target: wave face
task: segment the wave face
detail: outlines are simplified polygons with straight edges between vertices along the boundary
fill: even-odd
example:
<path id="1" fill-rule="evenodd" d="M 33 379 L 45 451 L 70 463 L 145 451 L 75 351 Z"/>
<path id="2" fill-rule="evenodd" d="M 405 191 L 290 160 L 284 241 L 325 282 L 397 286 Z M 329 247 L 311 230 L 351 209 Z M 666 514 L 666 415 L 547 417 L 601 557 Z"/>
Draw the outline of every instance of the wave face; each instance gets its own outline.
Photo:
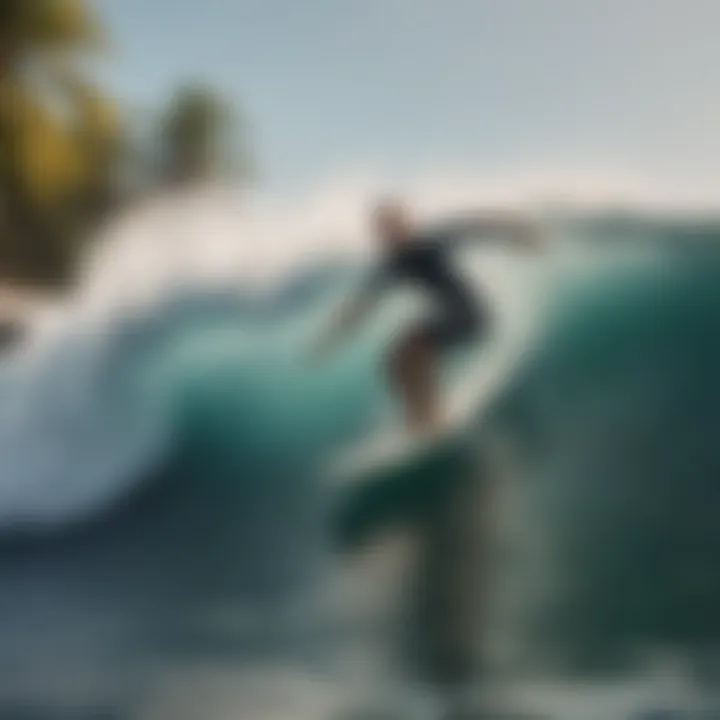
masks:
<path id="1" fill-rule="evenodd" d="M 314 367 L 305 356 L 311 339 L 339 298 L 357 281 L 352 267 L 313 268 L 265 296 L 209 287 L 169 292 L 142 307 L 116 309 L 92 320 L 67 317 L 57 328 L 3 359 L 0 374 L 0 525 L 8 542 L 0 556 L 0 631 L 8 640 L 0 650 L 0 660 L 69 664 L 68 647 L 86 656 L 148 642 L 198 650 L 198 636 L 176 631 L 197 608 L 254 596 L 298 599 L 295 590 L 307 590 L 326 541 L 328 498 L 317 472 L 331 454 L 387 419 L 394 409 L 379 371 L 391 335 L 418 310 L 413 303 L 394 305 L 326 364 Z M 534 573 L 557 580 L 550 595 L 541 583 L 524 594 L 536 623 L 548 631 L 550 644 L 609 652 L 627 643 L 688 641 L 718 633 L 720 534 L 713 513 L 720 500 L 718 428 L 720 424 L 720 282 L 720 237 L 714 230 L 679 227 L 657 221 L 650 224 L 621 222 L 565 227 L 571 249 L 544 268 L 538 286 L 554 288 L 542 322 L 525 312 L 538 296 L 514 263 L 488 258 L 482 278 L 497 297 L 498 313 L 530 343 L 518 364 L 508 365 L 508 383 L 488 416 L 508 431 L 533 468 L 524 489 L 532 521 L 546 539 Z M 472 351 L 456 372 L 482 373 L 483 356 Z M 18 536 L 49 533 L 53 541 L 18 545 Z M 54 598 L 52 617 L 37 603 L 40 596 Z M 513 346 L 512 332 L 497 342 Z"/>
<path id="2" fill-rule="evenodd" d="M 87 702 L 84 689 L 125 693 L 139 667 L 166 655 L 236 658 L 319 654 L 315 643 L 297 648 L 295 619 L 313 623 L 305 595 L 322 596 L 317 580 L 324 558 L 326 498 L 317 479 L 318 464 L 329 452 L 367 428 L 388 405 L 376 368 L 378 351 L 387 328 L 369 328 L 357 345 L 324 366 L 307 363 L 308 343 L 337 295 L 353 283 L 353 273 L 341 268 L 312 270 L 266 295 L 207 288 L 171 293 L 142 308 L 121 308 L 97 318 L 69 316 L 9 357 L 0 368 L 3 422 L 0 432 L 0 584 L 5 588 L 0 599 L 0 664 L 12 663 L 15 672 L 0 681 L 0 710 L 9 702 L 54 704 L 54 687 L 80 688 L 78 702 Z"/>
<path id="3" fill-rule="evenodd" d="M 43 529 L 82 520 L 109 509 L 156 475 L 180 473 L 191 466 L 206 477 L 234 473 L 239 484 L 259 474 L 298 469 L 366 419 L 379 389 L 372 387 L 368 351 L 347 362 L 355 369 L 352 384 L 346 382 L 350 369 L 341 363 L 322 373 L 305 361 L 311 335 L 301 326 L 311 326 L 319 300 L 326 298 L 347 274 L 340 270 L 307 273 L 268 297 L 211 289 L 175 292 L 141 309 L 121 309 L 90 323 L 70 316 L 48 336 L 6 357 L 0 369 L 0 390 L 3 399 L 0 423 L 0 525 L 5 531 Z M 342 401 L 331 402 L 342 390 Z M 363 356 L 368 370 L 362 373 Z"/>
<path id="4" fill-rule="evenodd" d="M 717 370 L 720 359 L 720 257 L 718 232 L 656 224 L 643 227 L 642 242 L 654 236 L 670 253 L 655 253 L 655 262 L 628 271 L 603 272 L 591 281 L 566 284 L 533 352 L 496 408 L 497 417 L 527 455 L 529 469 L 525 500 L 533 529 L 541 539 L 530 562 L 535 564 L 529 597 L 530 630 L 542 647 L 565 651 L 577 666 L 607 668 L 627 657 L 628 647 L 709 647 L 720 640 L 717 606 L 720 595 L 720 528 L 714 515 L 720 501 L 720 382 Z M 688 236 L 701 242 L 684 245 Z"/>

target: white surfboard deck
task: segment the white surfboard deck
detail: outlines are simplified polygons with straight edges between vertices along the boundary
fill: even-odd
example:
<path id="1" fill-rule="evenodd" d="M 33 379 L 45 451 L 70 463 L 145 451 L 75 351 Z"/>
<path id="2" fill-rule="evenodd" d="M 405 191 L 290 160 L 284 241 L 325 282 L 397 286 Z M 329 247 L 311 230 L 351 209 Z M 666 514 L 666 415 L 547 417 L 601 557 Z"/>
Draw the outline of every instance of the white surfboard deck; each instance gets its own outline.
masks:
<path id="1" fill-rule="evenodd" d="M 460 435 L 496 395 L 502 386 L 502 380 L 505 375 L 506 363 L 496 363 L 478 378 L 476 373 L 453 389 L 446 402 L 444 410 L 445 419 L 440 427 L 426 434 L 415 434 L 405 427 L 400 425 L 376 433 L 368 440 L 355 444 L 332 459 L 327 469 L 328 476 L 336 482 L 360 482 L 382 468 L 395 465 L 399 466 L 418 458 L 444 442 Z"/>

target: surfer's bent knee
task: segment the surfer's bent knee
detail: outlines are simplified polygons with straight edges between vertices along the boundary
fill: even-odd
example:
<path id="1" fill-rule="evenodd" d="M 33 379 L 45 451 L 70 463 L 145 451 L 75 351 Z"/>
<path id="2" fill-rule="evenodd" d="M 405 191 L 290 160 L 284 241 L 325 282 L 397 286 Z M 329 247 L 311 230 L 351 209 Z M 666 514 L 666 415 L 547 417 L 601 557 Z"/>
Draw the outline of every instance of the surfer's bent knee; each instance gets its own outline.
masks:
<path id="1" fill-rule="evenodd" d="M 389 354 L 387 366 L 389 375 L 395 382 L 402 381 L 406 374 L 408 367 L 418 356 L 418 354 L 431 348 L 431 344 L 430 339 L 425 331 L 424 326 L 419 326 L 400 336 Z"/>

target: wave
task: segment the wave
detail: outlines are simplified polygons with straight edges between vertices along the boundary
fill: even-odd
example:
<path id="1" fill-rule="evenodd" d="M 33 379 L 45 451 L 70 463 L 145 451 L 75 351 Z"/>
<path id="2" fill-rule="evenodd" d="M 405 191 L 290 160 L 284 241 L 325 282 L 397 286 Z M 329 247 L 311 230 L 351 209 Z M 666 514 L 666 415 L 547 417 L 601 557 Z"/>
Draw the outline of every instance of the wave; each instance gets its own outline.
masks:
<path id="1" fill-rule="evenodd" d="M 707 235 L 699 251 L 676 252 L 629 272 L 603 273 L 591 282 L 569 283 L 557 299 L 557 306 L 532 353 L 495 410 L 494 420 L 509 433 L 526 458 L 526 540 L 532 537 L 524 609 L 530 635 L 547 651 L 568 653 L 577 667 L 607 669 L 628 658 L 628 648 L 710 646 L 720 638 L 716 609 L 720 594 L 717 569 L 720 558 L 720 533 L 713 514 L 720 501 L 720 454 L 717 435 L 720 428 L 720 336 L 717 331 L 720 320 L 720 234 Z"/>
<path id="2" fill-rule="evenodd" d="M 234 473 L 251 484 L 268 473 L 307 470 L 391 411 L 379 366 L 392 333 L 422 309 L 414 300 L 401 299 L 361 334 L 361 338 L 326 367 L 310 367 L 305 356 L 312 336 L 335 303 L 358 281 L 360 268 L 347 262 L 310 264 L 270 290 L 208 282 L 178 289 L 171 285 L 146 302 L 130 306 L 121 300 L 95 314 L 69 307 L 48 332 L 38 331 L 20 351 L 7 356 L 0 365 L 0 528 L 9 532 L 51 529 L 104 513 L 161 472 L 179 475 L 193 471 L 206 476 Z M 597 255 L 559 256 L 556 263 L 547 263 L 537 277 L 524 271 L 516 259 L 493 255 L 464 257 L 468 272 L 491 291 L 503 333 L 492 341 L 505 355 L 520 354 L 516 343 L 525 342 L 538 314 L 538 288 L 544 284 L 569 286 L 589 274 L 631 274 L 648 264 L 647 256 L 611 260 L 604 271 Z M 464 362 L 464 372 L 483 374 L 472 353 Z M 535 339 L 536 347 L 554 348 L 554 341 Z"/>
<path id="3" fill-rule="evenodd" d="M 317 594 L 315 568 L 327 542 L 329 497 L 318 479 L 318 467 L 339 447 L 391 418 L 393 409 L 379 369 L 390 337 L 409 317 L 406 304 L 391 308 L 326 365 L 314 367 L 305 360 L 308 343 L 336 302 L 357 280 L 356 266 L 313 265 L 269 292 L 215 285 L 168 291 L 132 308 L 120 303 L 98 315 L 68 312 L 49 333 L 42 332 L 0 363 L 0 524 L 6 540 L 41 536 L 29 553 L 2 552 L 0 612 L 4 641 L 0 654 L 7 663 L 65 668 L 85 652 L 92 660 L 118 646 L 130 655 L 154 643 L 154 649 L 193 653 L 207 637 L 192 623 L 217 622 L 216 614 L 252 599 L 272 617 L 268 596 L 300 608 L 298 593 Z M 515 258 L 489 257 L 467 259 L 469 271 L 490 290 L 507 333 L 497 340 L 509 352 L 524 343 L 520 361 L 509 368 L 508 383 L 476 430 L 501 427 L 528 461 L 521 492 L 531 572 L 518 572 L 526 631 L 542 646 L 605 657 L 632 642 L 686 642 L 717 637 L 719 536 L 713 512 L 718 500 L 718 362 L 720 358 L 720 252 L 705 240 L 684 253 L 676 230 L 650 248 L 632 228 L 606 230 L 616 241 L 573 227 L 570 241 L 535 274 L 525 272 Z M 453 371 L 481 375 L 486 358 L 473 352 Z M 245 653 L 243 638 L 220 629 L 224 652 Z M 547 303 L 534 313 L 539 288 L 553 288 Z"/>
<path id="4" fill-rule="evenodd" d="M 216 390 L 230 406 L 236 400 L 238 416 L 251 417 L 255 393 L 265 371 L 268 383 L 278 386 L 263 350 L 320 297 L 329 294 L 348 273 L 347 269 L 322 267 L 300 275 L 274 294 L 259 298 L 252 293 L 209 288 L 172 294 L 138 310 L 121 307 L 92 322 L 69 313 L 53 326 L 52 334 L 42 333 L 3 359 L 0 369 L 0 525 L 5 529 L 37 529 L 83 518 L 113 504 L 137 484 L 173 460 L 188 424 L 183 416 L 194 402 L 197 414 L 207 410 L 196 398 L 206 390 L 206 404 Z M 261 434 L 260 418 L 253 420 L 255 442 Z M 240 417 L 233 432 L 243 428 Z"/>

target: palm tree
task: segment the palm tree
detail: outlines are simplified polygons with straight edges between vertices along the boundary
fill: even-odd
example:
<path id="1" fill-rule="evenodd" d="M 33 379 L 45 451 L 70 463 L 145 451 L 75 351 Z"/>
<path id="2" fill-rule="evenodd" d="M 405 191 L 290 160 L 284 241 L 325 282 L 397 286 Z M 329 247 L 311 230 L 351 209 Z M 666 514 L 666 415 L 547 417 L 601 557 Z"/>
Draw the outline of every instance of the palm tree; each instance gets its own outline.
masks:
<path id="1" fill-rule="evenodd" d="M 68 127 L 66 137 L 75 149 L 78 161 L 81 167 L 81 176 L 77 178 L 73 189 L 75 197 L 80 201 L 83 212 L 91 220 L 107 212 L 113 200 L 115 172 L 114 172 L 121 148 L 121 136 L 119 116 L 114 104 L 95 87 L 83 80 L 71 75 L 65 78 L 65 88 L 74 112 L 73 121 Z"/>
<path id="2" fill-rule="evenodd" d="M 0 77 L 17 74 L 24 62 L 29 59 L 37 59 L 39 55 L 54 55 L 97 47 L 103 38 L 97 20 L 91 12 L 85 0 L 4 0 L 0 7 Z"/>
<path id="3" fill-rule="evenodd" d="M 88 125 L 97 129 L 103 124 L 94 120 L 87 98 L 94 94 L 83 84 L 73 65 L 79 53 L 97 50 L 103 39 L 98 22 L 85 0 L 3 0 L 0 10 L 0 274 L 13 279 L 49 280 L 64 272 L 68 251 L 64 241 L 70 231 L 68 213 L 74 199 L 92 176 L 90 158 L 97 157 L 96 147 L 88 144 Z"/>
<path id="4" fill-rule="evenodd" d="M 162 119 L 160 168 L 164 181 L 179 182 L 216 178 L 232 175 L 241 180 L 248 179 L 251 173 L 249 160 L 244 148 L 239 144 L 243 137 L 242 128 L 238 128 L 238 118 L 229 104 L 211 89 L 198 85 L 184 87 L 177 91 Z"/>

